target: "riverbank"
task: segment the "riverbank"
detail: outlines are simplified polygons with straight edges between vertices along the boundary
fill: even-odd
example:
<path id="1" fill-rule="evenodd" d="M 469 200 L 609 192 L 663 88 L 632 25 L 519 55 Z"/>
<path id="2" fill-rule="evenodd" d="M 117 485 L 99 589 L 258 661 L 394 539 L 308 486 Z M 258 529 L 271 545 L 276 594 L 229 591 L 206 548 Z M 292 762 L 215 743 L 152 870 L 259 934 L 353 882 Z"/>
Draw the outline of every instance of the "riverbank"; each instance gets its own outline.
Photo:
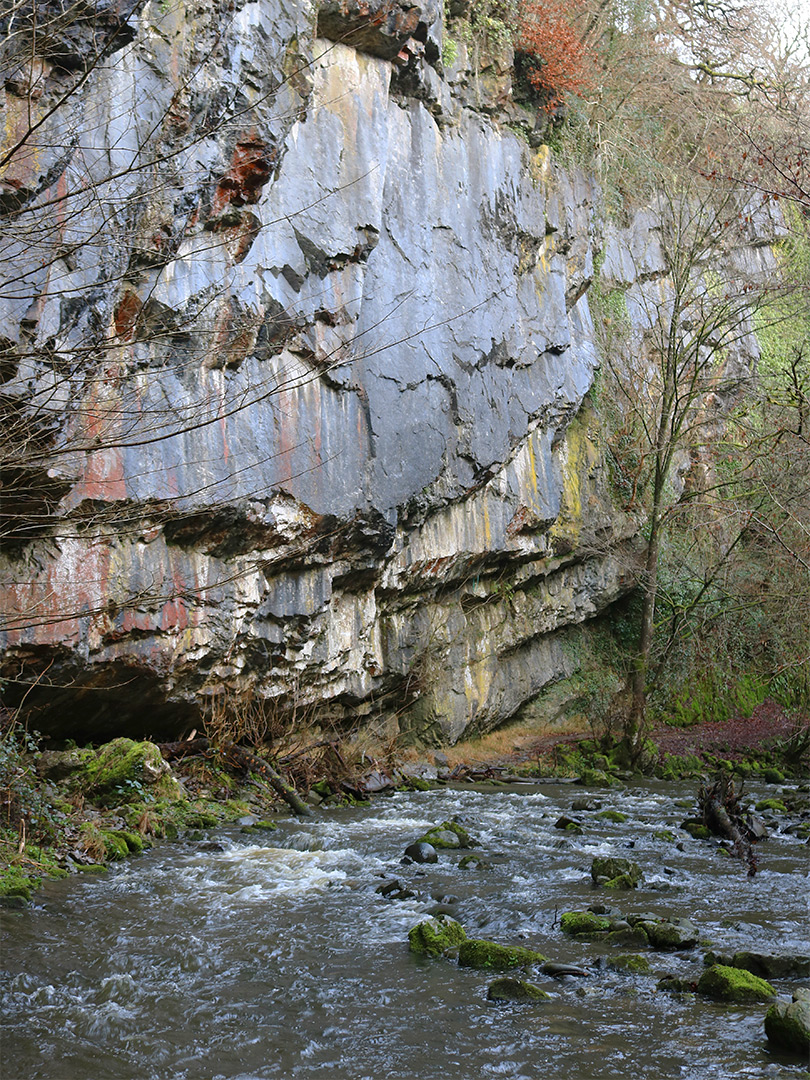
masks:
<path id="1" fill-rule="evenodd" d="M 375 757 L 332 740 L 275 753 L 272 763 L 231 745 L 230 750 L 193 737 L 185 743 L 163 744 L 117 739 L 100 747 L 41 750 L 25 732 L 9 730 L 0 741 L 0 904 L 16 907 L 28 903 L 43 879 L 104 872 L 110 864 L 140 853 L 157 838 L 204 837 L 206 829 L 233 824 L 247 834 L 269 832 L 289 810 L 274 779 L 281 771 L 306 804 L 292 802 L 303 815 L 308 809 L 360 805 L 384 791 L 427 789 L 449 783 L 472 782 L 497 786 L 521 778 L 559 778 L 578 781 L 590 788 L 622 787 L 637 774 L 616 742 L 561 729 L 542 733 L 512 724 L 483 737 L 448 748 Z M 749 718 L 736 717 L 726 722 L 656 730 L 641 763 L 647 774 L 670 780 L 694 778 L 719 771 L 779 786 L 787 777 L 800 778 L 807 774 L 807 729 L 768 701 Z"/>

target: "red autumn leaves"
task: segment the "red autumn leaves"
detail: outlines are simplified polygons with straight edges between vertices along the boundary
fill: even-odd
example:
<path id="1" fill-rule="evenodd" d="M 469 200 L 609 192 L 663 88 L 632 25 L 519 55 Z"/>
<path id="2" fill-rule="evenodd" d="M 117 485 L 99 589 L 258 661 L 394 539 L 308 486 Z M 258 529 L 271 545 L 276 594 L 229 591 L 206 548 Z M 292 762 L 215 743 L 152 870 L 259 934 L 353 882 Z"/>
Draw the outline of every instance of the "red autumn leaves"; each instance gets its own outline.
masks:
<path id="1" fill-rule="evenodd" d="M 550 111 L 561 104 L 564 92 L 579 94 L 593 84 L 590 75 L 593 63 L 592 55 L 575 27 L 576 20 L 586 13 L 581 2 L 563 4 L 555 0 L 525 0 L 521 5 L 518 29 L 515 39 L 515 48 L 527 58 L 527 76 L 541 98 L 544 107 Z"/>

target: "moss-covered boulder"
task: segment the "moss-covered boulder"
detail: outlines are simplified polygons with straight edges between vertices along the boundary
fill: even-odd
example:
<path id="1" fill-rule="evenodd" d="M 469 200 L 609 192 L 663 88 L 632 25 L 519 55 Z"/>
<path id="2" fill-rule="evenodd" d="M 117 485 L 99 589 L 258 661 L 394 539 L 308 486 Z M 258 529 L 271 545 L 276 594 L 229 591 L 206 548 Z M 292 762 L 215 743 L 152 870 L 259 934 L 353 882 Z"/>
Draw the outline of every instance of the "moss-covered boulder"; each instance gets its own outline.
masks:
<path id="1" fill-rule="evenodd" d="M 492 982 L 488 988 L 487 996 L 488 1000 L 499 1002 L 520 1003 L 530 1003 L 549 999 L 553 996 L 531 982 L 510 978 L 501 978 Z"/>
<path id="2" fill-rule="evenodd" d="M 757 812 L 770 811 L 776 813 L 787 813 L 787 808 L 782 800 L 775 798 L 767 798 L 757 802 L 755 809 Z"/>
<path id="3" fill-rule="evenodd" d="M 781 1049 L 804 1055 L 810 1054 L 810 996 L 795 994 L 792 1003 L 777 1002 L 770 1007 L 765 1017 L 765 1032 L 769 1041 Z"/>
<path id="4" fill-rule="evenodd" d="M 519 946 L 507 946 L 486 940 L 469 938 L 461 943 L 459 950 L 459 965 L 484 970 L 506 970 L 543 964 L 548 958 L 533 950 Z"/>
<path id="5" fill-rule="evenodd" d="M 647 958 L 638 954 L 618 954 L 607 959 L 606 964 L 609 969 L 625 974 L 632 975 L 649 975 L 651 972 L 651 967 Z"/>
<path id="6" fill-rule="evenodd" d="M 642 924 L 638 924 L 632 927 L 613 929 L 607 934 L 605 940 L 611 945 L 619 947 L 636 949 L 641 948 L 645 948 L 649 946 L 649 940 Z"/>
<path id="7" fill-rule="evenodd" d="M 611 920 L 604 916 L 599 916 L 589 911 L 570 911 L 562 914 L 560 921 L 560 927 L 564 933 L 571 936 L 603 934 L 609 930 L 611 925 Z"/>
<path id="8" fill-rule="evenodd" d="M 762 1001 L 769 1001 L 777 995 L 771 984 L 745 970 L 721 965 L 714 965 L 703 972 L 697 984 L 697 992 L 715 1000 L 739 1003 Z"/>
<path id="9" fill-rule="evenodd" d="M 644 930 L 651 945 L 654 949 L 665 950 L 690 949 L 697 945 L 699 937 L 699 930 L 691 921 L 683 919 L 643 921 L 636 925 Z"/>
<path id="10" fill-rule="evenodd" d="M 419 955 L 436 956 L 441 956 L 448 950 L 461 945 L 466 939 L 466 933 L 462 925 L 453 919 L 443 915 L 438 915 L 421 922 L 412 927 L 408 935 L 410 951 Z"/>
<path id="11" fill-rule="evenodd" d="M 761 777 L 765 782 L 772 784 L 783 784 L 785 781 L 785 775 L 779 770 L 772 767 L 767 767 L 762 770 Z"/>
<path id="12" fill-rule="evenodd" d="M 182 791 L 156 745 L 148 741 L 138 742 L 125 738 L 119 738 L 100 747 L 85 763 L 81 771 L 75 774 L 72 781 L 74 788 L 80 790 L 90 799 L 103 805 L 110 805 L 142 799 L 147 788 L 153 798 L 178 798 L 182 796 Z"/>
<path id="13" fill-rule="evenodd" d="M 0 872 L 0 906 L 8 908 L 23 907 L 31 901 L 33 891 L 39 886 L 40 882 L 36 879 L 26 874 L 20 869 L 12 866 Z"/>
<path id="14" fill-rule="evenodd" d="M 615 823 L 625 823 L 628 819 L 628 815 L 616 810 L 608 809 L 596 814 L 597 819 L 608 821 Z"/>
<path id="15" fill-rule="evenodd" d="M 437 849 L 445 849 L 468 848 L 473 846 L 474 842 L 467 831 L 458 823 L 451 821 L 445 821 L 439 825 L 432 827 L 420 838 L 419 843 L 426 843 Z"/>
<path id="16" fill-rule="evenodd" d="M 595 884 L 614 889 L 634 889 L 642 879 L 642 873 L 639 866 L 626 858 L 599 856 L 593 859 L 591 870 L 591 875 Z"/>

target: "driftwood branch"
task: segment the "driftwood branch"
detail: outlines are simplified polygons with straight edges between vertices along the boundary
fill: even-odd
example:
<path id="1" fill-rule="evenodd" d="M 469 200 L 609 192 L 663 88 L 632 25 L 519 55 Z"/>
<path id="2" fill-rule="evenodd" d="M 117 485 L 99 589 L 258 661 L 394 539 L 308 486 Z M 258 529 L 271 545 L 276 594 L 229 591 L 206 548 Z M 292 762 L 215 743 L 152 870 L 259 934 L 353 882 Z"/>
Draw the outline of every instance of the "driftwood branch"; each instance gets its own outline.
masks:
<path id="1" fill-rule="evenodd" d="M 189 755 L 200 754 L 210 755 L 217 750 L 221 751 L 228 761 L 241 769 L 255 773 L 262 777 L 298 816 L 308 816 L 312 813 L 309 807 L 294 790 L 269 763 L 250 751 L 227 740 L 217 747 L 213 746 L 208 738 L 197 738 L 184 741 L 159 744 L 162 756 L 168 761 L 181 759 Z"/>
<path id="2" fill-rule="evenodd" d="M 748 877 L 754 877 L 758 864 L 752 845 L 754 838 L 746 824 L 739 806 L 739 801 L 742 794 L 742 785 L 737 789 L 732 778 L 724 774 L 711 784 L 706 784 L 701 787 L 698 798 L 704 824 L 713 834 L 725 837 L 732 843 L 732 853 L 748 864 Z"/>

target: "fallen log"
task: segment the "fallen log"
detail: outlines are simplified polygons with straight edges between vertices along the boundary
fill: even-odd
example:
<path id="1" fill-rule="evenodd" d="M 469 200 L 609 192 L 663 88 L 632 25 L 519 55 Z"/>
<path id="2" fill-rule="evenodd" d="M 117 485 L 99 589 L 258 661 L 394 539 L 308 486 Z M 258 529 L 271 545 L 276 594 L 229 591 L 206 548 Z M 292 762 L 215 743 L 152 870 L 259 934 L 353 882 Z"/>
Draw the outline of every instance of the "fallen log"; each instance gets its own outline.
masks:
<path id="1" fill-rule="evenodd" d="M 748 877 L 754 877 L 757 867 L 757 861 L 753 851 L 752 841 L 756 839 L 751 833 L 739 808 L 739 801 L 742 794 L 742 786 L 737 790 L 733 780 L 725 775 L 721 775 L 712 785 L 702 785 L 698 797 L 703 822 L 712 833 L 728 839 L 732 845 L 732 853 L 748 864 Z"/>

